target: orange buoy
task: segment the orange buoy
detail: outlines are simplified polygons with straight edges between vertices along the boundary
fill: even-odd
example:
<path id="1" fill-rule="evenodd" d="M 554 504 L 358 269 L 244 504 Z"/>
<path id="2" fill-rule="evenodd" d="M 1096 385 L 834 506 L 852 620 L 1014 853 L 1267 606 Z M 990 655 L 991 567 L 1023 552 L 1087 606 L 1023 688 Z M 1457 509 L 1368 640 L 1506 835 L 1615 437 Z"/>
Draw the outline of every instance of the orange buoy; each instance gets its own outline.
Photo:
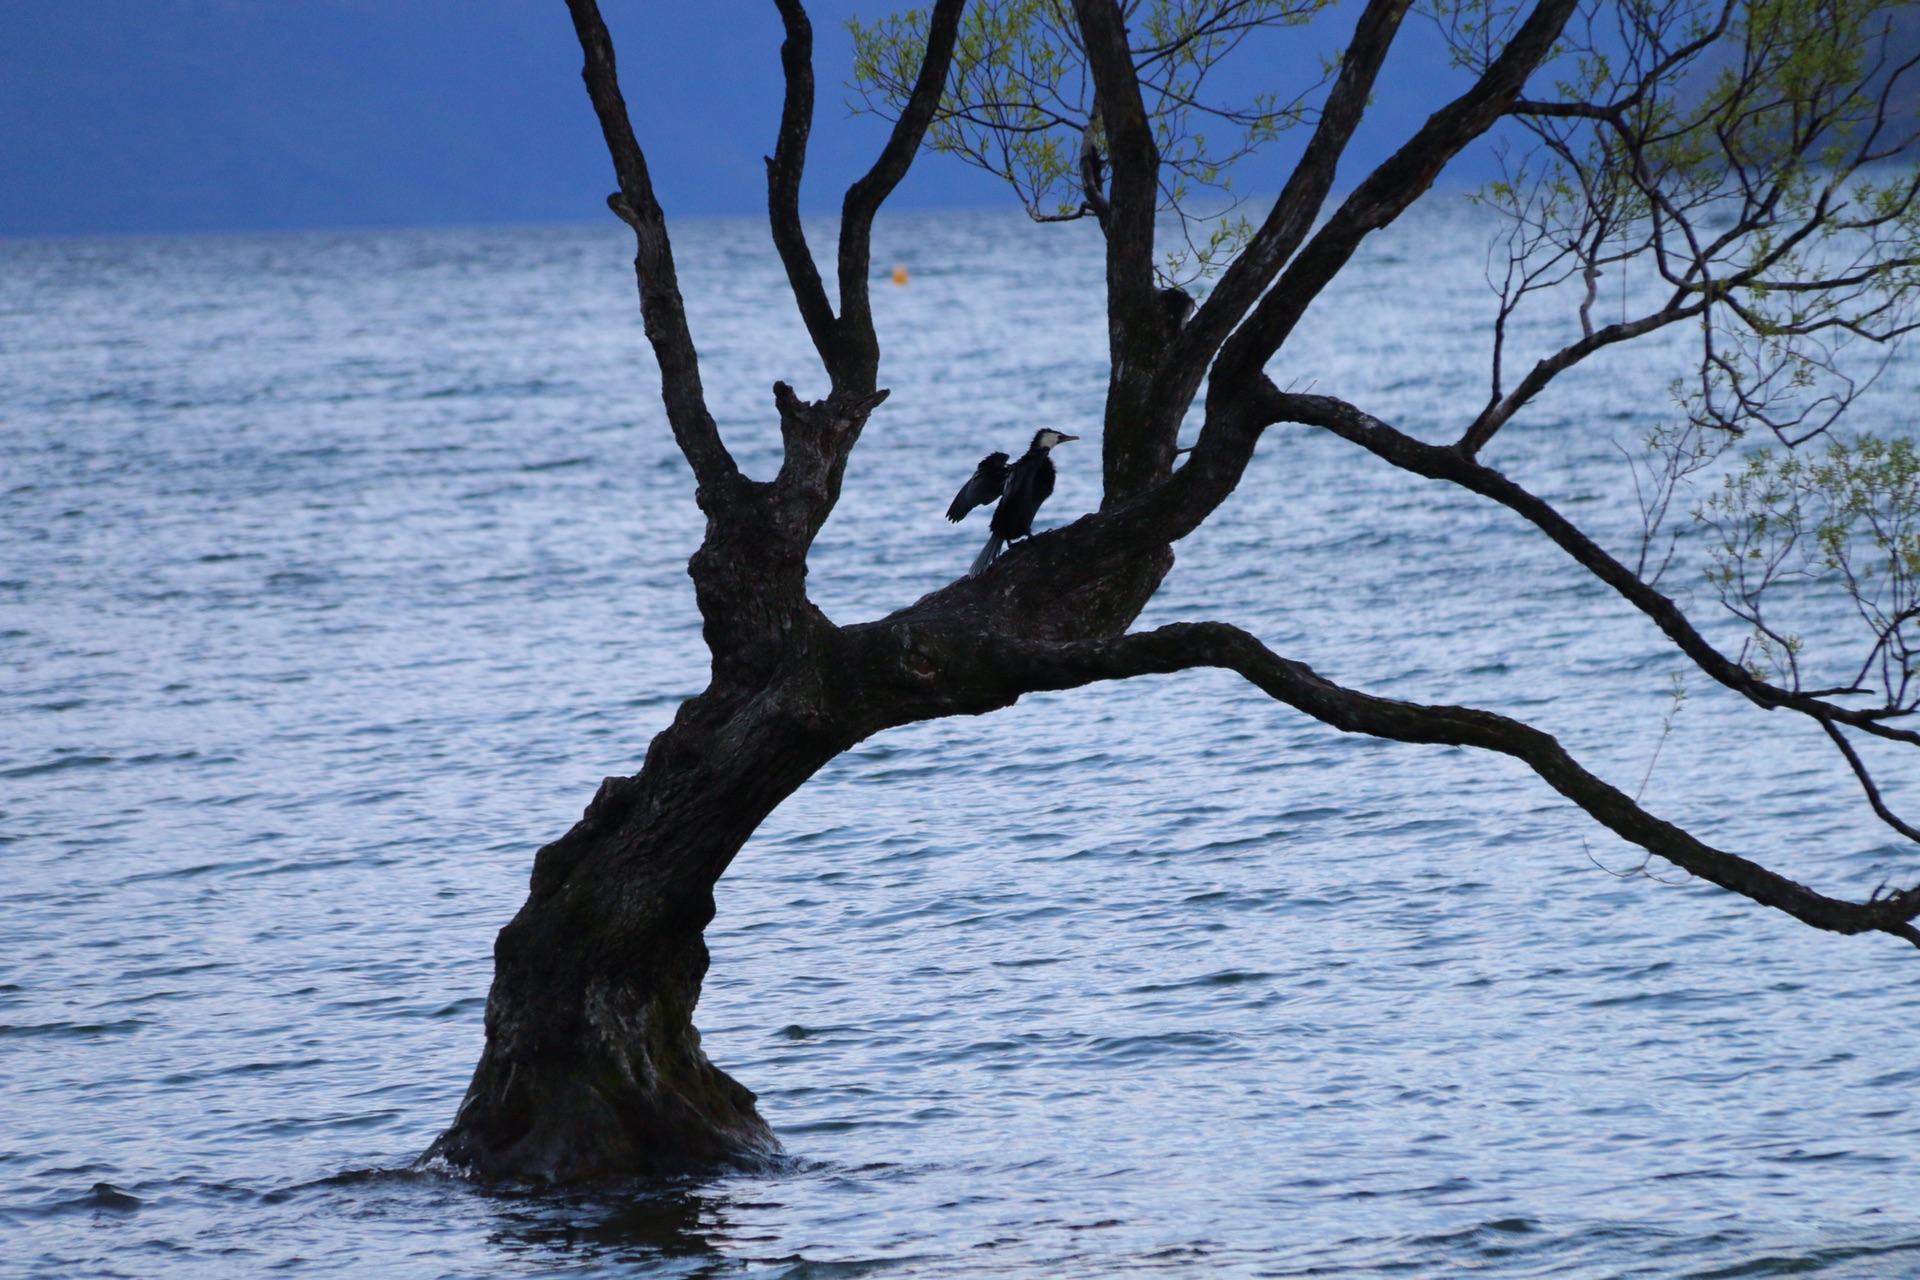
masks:
<path id="1" fill-rule="evenodd" d="M 896 264 L 892 269 L 891 278 L 894 285 L 905 287 L 909 281 L 909 275 L 907 267 L 901 264 Z"/>

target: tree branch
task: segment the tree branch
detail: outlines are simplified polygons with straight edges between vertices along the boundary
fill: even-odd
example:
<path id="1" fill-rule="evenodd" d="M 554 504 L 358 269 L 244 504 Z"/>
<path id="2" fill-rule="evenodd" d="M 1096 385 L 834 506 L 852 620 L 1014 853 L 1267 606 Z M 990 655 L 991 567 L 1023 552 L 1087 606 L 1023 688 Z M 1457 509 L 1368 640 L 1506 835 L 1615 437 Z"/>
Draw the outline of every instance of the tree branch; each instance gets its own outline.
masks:
<path id="1" fill-rule="evenodd" d="M 1897 816 L 1886 804 L 1864 763 L 1838 726 L 1822 718 L 1820 724 L 1839 750 L 1859 782 L 1872 810 L 1884 823 L 1910 840 L 1920 843 L 1920 831 Z"/>
<path id="2" fill-rule="evenodd" d="M 635 231 L 637 242 L 635 263 L 645 328 L 661 370 L 663 400 L 677 443 L 693 468 L 703 510 L 726 501 L 742 479 L 705 402 L 696 352 L 688 326 L 663 213 L 653 192 L 645 159 L 635 136 L 619 86 L 612 42 L 595 0 L 567 0 L 584 56 L 583 77 L 600 123 L 621 189 L 607 203 Z"/>
<path id="3" fill-rule="evenodd" d="M 1557 376 L 1603 348 L 1640 337 L 1681 320 L 1698 316 L 1712 304 L 1710 297 L 1688 305 L 1674 304 L 1636 320 L 1606 326 L 1540 360 L 1513 391 L 1490 404 L 1470 425 L 1456 446 L 1465 456 L 1472 457 L 1523 407 L 1541 392 Z"/>
<path id="4" fill-rule="evenodd" d="M 1538 527 L 1578 563 L 1643 612 L 1706 674 L 1764 708 L 1788 708 L 1822 721 L 1843 724 L 1886 739 L 1920 745 L 1920 734 L 1881 723 L 1873 709 L 1855 710 L 1761 680 L 1716 649 L 1694 627 L 1672 600 L 1649 586 L 1545 502 L 1499 472 L 1474 461 L 1455 448 L 1434 446 L 1414 439 L 1349 404 L 1328 396 L 1285 393 L 1272 389 L 1264 402 L 1273 420 L 1319 426 L 1362 447 L 1399 468 L 1432 479 L 1445 480 L 1500 503 Z"/>
<path id="5" fill-rule="evenodd" d="M 1154 282 L 1154 236 L 1158 199 L 1160 158 L 1142 97 L 1121 7 L 1115 0 L 1074 0 L 1074 8 L 1095 90 L 1095 111 L 1107 137 L 1109 170 L 1104 217 L 1110 363 L 1109 390 L 1102 449 L 1105 497 L 1109 503 L 1137 492 L 1154 479 L 1148 461 L 1152 426 L 1142 413 L 1146 390 L 1164 345 L 1164 324 Z"/>
<path id="6" fill-rule="evenodd" d="M 1423 705 L 1376 697 L 1329 682 L 1304 664 L 1280 657 L 1240 628 L 1212 622 L 1176 624 L 1106 639 L 1059 643 L 1020 641 L 994 636 L 984 640 L 983 661 L 1026 690 L 1065 689 L 1100 681 L 1210 667 L 1233 670 L 1275 699 L 1340 730 L 1403 742 L 1465 746 L 1496 752 L 1522 761 L 1557 791 L 1615 834 L 1699 877 L 1821 929 L 1847 935 L 1883 931 L 1920 947 L 1920 932 L 1910 922 L 1920 915 L 1920 886 L 1858 903 L 1827 897 L 1740 856 L 1712 848 L 1679 827 L 1653 816 L 1622 792 L 1581 767 L 1552 735 L 1510 718 L 1474 708 Z"/>
<path id="7" fill-rule="evenodd" d="M 879 348 L 872 321 L 869 288 L 872 224 L 882 203 L 907 173 L 931 123 L 945 88 L 965 0 L 936 0 L 929 22 L 925 51 L 916 83 L 881 153 L 870 170 L 850 187 L 843 200 L 838 255 L 838 269 L 841 310 L 834 357 L 828 360 L 836 391 L 862 397 L 874 391 L 878 372 Z"/>
<path id="8" fill-rule="evenodd" d="M 832 374 L 835 317 L 816 264 L 807 243 L 799 211 L 799 196 L 814 104 L 814 79 L 812 65 L 812 26 L 801 0 L 775 0 L 786 31 L 780 54 L 786 87 L 780 128 L 774 155 L 767 159 L 769 216 L 772 236 L 783 263 L 794 297 L 817 352 Z"/>
<path id="9" fill-rule="evenodd" d="M 1307 147 L 1259 231 L 1227 269 L 1174 342 L 1153 391 L 1155 416 L 1171 424 L 1163 473 L 1172 463 L 1173 430 L 1196 393 L 1210 361 L 1234 325 L 1238 324 L 1311 230 L 1334 180 L 1343 153 L 1367 107 L 1381 65 L 1393 45 L 1411 0 L 1369 0 L 1342 59 L 1341 68 Z"/>
<path id="10" fill-rule="evenodd" d="M 1508 107 L 1508 114 L 1525 117 L 1579 119 L 1611 122 L 1616 120 L 1626 110 L 1625 106 L 1604 105 L 1582 102 L 1530 101 L 1519 98 Z"/>
<path id="11" fill-rule="evenodd" d="M 1137 317 L 1142 328 L 1151 327 L 1157 314 L 1153 272 L 1154 232 L 1160 158 L 1142 96 L 1129 45 L 1125 19 L 1117 0 L 1075 0 L 1074 7 L 1095 89 L 1096 112 L 1107 140 L 1107 199 L 1111 209 L 1107 229 L 1107 268 L 1110 316 Z"/>
<path id="12" fill-rule="evenodd" d="M 1216 386 L 1236 384 L 1251 389 L 1264 365 L 1279 348 L 1312 301 L 1346 264 L 1368 234 L 1389 224 L 1426 191 L 1455 155 L 1497 123 L 1551 50 L 1579 0 L 1541 0 L 1471 89 L 1432 115 L 1413 138 L 1370 174 L 1307 244 L 1245 322 L 1224 344 L 1212 378 Z"/>

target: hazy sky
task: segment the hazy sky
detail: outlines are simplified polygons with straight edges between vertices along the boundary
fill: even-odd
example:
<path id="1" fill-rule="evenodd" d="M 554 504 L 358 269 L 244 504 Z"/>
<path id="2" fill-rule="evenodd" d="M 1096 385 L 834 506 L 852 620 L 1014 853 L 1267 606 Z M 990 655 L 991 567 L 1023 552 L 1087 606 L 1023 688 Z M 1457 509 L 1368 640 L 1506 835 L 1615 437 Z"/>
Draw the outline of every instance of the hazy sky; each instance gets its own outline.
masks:
<path id="1" fill-rule="evenodd" d="M 575 220 L 599 218 L 613 179 L 578 75 L 580 56 L 562 0 L 0 0 L 0 236 Z M 771 0 L 602 0 L 618 44 L 624 86 L 664 204 L 672 215 L 751 213 L 764 207 L 764 156 L 771 148 L 779 111 L 779 23 Z M 848 119 L 849 12 L 879 13 L 881 4 L 814 0 L 819 94 L 807 192 L 809 207 L 833 209 L 847 182 L 870 162 L 886 126 L 870 118 Z M 1434 73 L 1432 36 L 1409 23 L 1410 48 L 1395 52 L 1358 159 L 1375 158 L 1421 118 L 1449 86 Z M 904 207 L 980 206 L 1008 201 L 995 181 L 952 162 L 925 156 L 895 199 Z M 1238 84 L 1280 84 L 1343 35 L 1351 19 L 1335 11 L 1316 32 L 1259 50 L 1238 67 Z M 1246 175 L 1251 191 L 1278 187 L 1278 156 Z"/>

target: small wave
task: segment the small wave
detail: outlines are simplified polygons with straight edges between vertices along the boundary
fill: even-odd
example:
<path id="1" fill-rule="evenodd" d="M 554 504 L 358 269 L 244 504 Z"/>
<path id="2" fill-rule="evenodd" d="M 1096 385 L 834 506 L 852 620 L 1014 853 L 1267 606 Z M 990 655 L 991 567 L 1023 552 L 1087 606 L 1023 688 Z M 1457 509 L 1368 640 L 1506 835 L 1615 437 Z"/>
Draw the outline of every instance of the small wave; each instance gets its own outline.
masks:
<path id="1" fill-rule="evenodd" d="M 111 1022 L 93 1023 L 57 1022 L 38 1024 L 0 1024 L 0 1038 L 54 1037 L 71 1038 L 83 1038 L 130 1033 L 151 1025 L 146 1020 L 126 1019 Z"/>
<path id="2" fill-rule="evenodd" d="M 97 767 L 116 763 L 116 757 L 96 755 L 70 755 L 54 760 L 32 765 L 0 770 L 0 778 L 22 778 L 63 771 L 68 769 Z"/>
<path id="3" fill-rule="evenodd" d="M 1224 970 L 1176 982 L 1143 985 L 1129 989 L 1129 994 L 1153 994 L 1207 987 L 1228 987 L 1251 983 L 1260 983 L 1272 979 L 1275 975 L 1264 972 L 1237 970 Z"/>

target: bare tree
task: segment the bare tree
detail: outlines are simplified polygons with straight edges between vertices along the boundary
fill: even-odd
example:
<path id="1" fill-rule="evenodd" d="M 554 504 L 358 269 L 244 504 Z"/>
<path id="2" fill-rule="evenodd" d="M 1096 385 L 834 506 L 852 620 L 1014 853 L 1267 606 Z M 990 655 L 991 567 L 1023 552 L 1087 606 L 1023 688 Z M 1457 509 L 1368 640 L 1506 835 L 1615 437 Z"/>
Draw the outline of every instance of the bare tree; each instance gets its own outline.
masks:
<path id="1" fill-rule="evenodd" d="M 1342 731 L 1512 755 L 1606 828 L 1687 872 L 1825 931 L 1890 934 L 1919 946 L 1920 886 L 1845 902 L 1702 842 L 1579 765 L 1550 734 L 1490 711 L 1389 700 L 1335 684 L 1225 621 L 1127 631 L 1173 565 L 1173 550 L 1233 493 L 1266 427 L 1287 422 L 1328 431 L 1388 465 L 1456 485 L 1508 508 L 1654 622 L 1688 661 L 1759 708 L 1811 717 L 1858 773 L 1872 809 L 1908 838 L 1917 833 L 1885 805 L 1852 738 L 1920 746 L 1901 721 L 1920 702 L 1906 629 L 1920 608 L 1920 466 L 1905 445 L 1831 434 L 1859 386 L 1841 348 L 1887 349 L 1911 327 L 1919 179 L 1893 162 L 1912 141 L 1911 63 L 1893 59 L 1885 0 L 1444 0 L 1428 15 L 1448 35 L 1462 89 L 1335 203 L 1335 176 L 1412 0 L 1364 0 L 1340 59 L 1308 88 L 1236 106 L 1205 98 L 1206 73 L 1250 33 L 1297 25 L 1323 6 L 1298 0 L 979 0 L 938 0 L 930 11 L 860 30 L 863 91 L 894 123 L 887 145 L 843 199 L 831 300 L 798 213 L 814 101 L 811 27 L 800 0 L 780 0 L 786 101 L 767 175 L 772 236 L 831 390 L 818 402 L 773 385 L 785 456 L 772 480 L 742 475 L 707 407 L 665 221 L 618 87 L 612 45 L 595 0 L 568 0 L 620 189 L 608 202 L 636 234 L 639 296 L 673 434 L 691 466 L 707 531 L 689 566 L 712 660 L 711 683 L 653 740 L 638 775 L 605 780 L 578 824 L 536 855 L 527 902 L 498 937 L 485 1049 L 457 1118 L 427 1155 L 484 1178 L 568 1180 L 752 1159 L 778 1150 L 748 1091 L 706 1060 L 693 1025 L 717 880 L 765 817 L 830 759 L 876 733 L 917 721 L 1003 709 L 1028 693 L 1201 667 L 1229 668 L 1275 699 Z M 1014 546 L 984 575 L 956 581 L 875 621 L 837 627 L 807 597 L 806 563 L 869 416 L 885 397 L 868 288 L 875 213 L 928 141 L 1013 179 L 1037 217 L 1092 215 L 1104 232 L 1110 357 L 1100 510 Z M 1508 123 L 1508 177 L 1484 194 L 1509 220 L 1495 263 L 1490 392 L 1444 444 L 1421 441 L 1335 395 L 1282 391 L 1263 370 L 1370 235 L 1398 219 L 1463 150 Z M 1660 538 L 1677 484 L 1753 430 L 1793 447 L 1828 433 L 1828 461 L 1805 465 L 1756 452 L 1700 516 L 1722 536 L 1721 595 L 1784 662 L 1722 653 L 1657 585 L 1660 563 L 1628 566 L 1549 504 L 1479 458 L 1562 374 L 1601 350 L 1676 325 L 1699 336 L 1698 367 L 1645 475 L 1646 543 Z M 1792 573 L 1839 573 L 1859 604 L 1870 647 L 1850 681 L 1823 689 L 1802 683 L 1795 637 L 1772 627 L 1767 588 Z M 1221 240 L 1186 201 L 1230 160 L 1287 126 L 1306 131 L 1299 160 L 1263 220 Z M 1189 318 L 1155 240 L 1167 213 L 1213 250 L 1211 287 Z M 1517 364 L 1508 319 L 1530 306 L 1569 307 L 1578 337 Z M 1614 321 L 1598 303 L 1600 277 L 1633 266 L 1643 280 Z M 1225 120 L 1243 135 L 1210 153 L 1192 121 Z M 1204 387 L 1204 417 L 1192 450 L 1178 448 L 1177 431 Z"/>

